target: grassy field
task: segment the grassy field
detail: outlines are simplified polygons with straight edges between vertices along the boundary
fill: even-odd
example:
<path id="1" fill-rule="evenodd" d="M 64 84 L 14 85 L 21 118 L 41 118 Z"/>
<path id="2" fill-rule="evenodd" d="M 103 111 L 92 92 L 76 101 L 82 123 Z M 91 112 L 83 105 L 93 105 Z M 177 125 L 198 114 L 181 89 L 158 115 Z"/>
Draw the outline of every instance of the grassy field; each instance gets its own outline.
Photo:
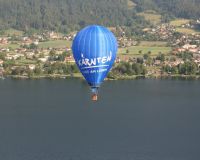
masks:
<path id="1" fill-rule="evenodd" d="M 200 33 L 200 32 L 193 29 L 186 28 L 182 28 L 181 26 L 190 22 L 192 20 L 186 19 L 177 19 L 172 21 L 171 20 L 170 24 L 176 27 L 177 32 L 183 33 L 186 34 L 196 34 Z"/>
<path id="2" fill-rule="evenodd" d="M 199 34 L 200 32 L 193 29 L 185 28 L 177 28 L 177 30 L 176 28 L 177 32 L 188 34 Z"/>
<path id="3" fill-rule="evenodd" d="M 179 27 L 190 22 L 190 20 L 188 19 L 177 19 L 172 21 L 171 20 L 170 25 L 172 25 L 178 27 Z"/>
<path id="4" fill-rule="evenodd" d="M 131 46 L 133 47 L 125 48 L 120 48 L 118 52 L 119 55 L 123 55 L 136 56 L 141 56 L 146 53 L 151 52 L 152 57 L 153 56 L 157 56 L 160 52 L 166 54 L 167 54 L 172 50 L 171 47 L 157 47 L 141 46 Z M 127 49 L 129 50 L 129 53 L 126 53 Z"/>
<path id="5" fill-rule="evenodd" d="M 16 64 L 21 65 L 34 64 L 38 63 L 37 62 L 37 61 L 25 59 L 26 60 L 16 60 Z"/>
<path id="6" fill-rule="evenodd" d="M 13 29 L 7 29 L 9 30 L 5 30 L 5 34 L 8 35 L 12 35 L 19 36 L 23 35 L 24 32 L 22 31 L 17 30 Z"/>
<path id="7" fill-rule="evenodd" d="M 141 41 L 139 45 L 140 46 L 134 46 L 126 48 L 120 48 L 118 52 L 118 54 L 122 59 L 124 56 L 127 57 L 133 56 L 137 57 L 141 56 L 146 53 L 151 52 L 151 56 L 157 56 L 160 52 L 166 54 L 168 54 L 172 49 L 171 47 L 167 47 L 167 42 L 155 41 Z M 127 50 L 129 51 L 127 54 Z"/>
<path id="8" fill-rule="evenodd" d="M 140 16 L 143 16 L 145 19 L 146 20 L 155 25 L 161 23 L 161 15 L 156 13 L 157 12 L 151 11 L 147 11 L 143 12 L 137 14 Z"/>
<path id="9" fill-rule="evenodd" d="M 141 41 L 139 45 L 139 46 L 143 46 L 156 47 L 166 47 L 167 46 L 167 42 L 157 41 Z"/>
<path id="10" fill-rule="evenodd" d="M 56 40 L 54 41 L 40 42 L 39 44 L 39 48 L 60 48 L 67 47 L 71 47 L 72 42 L 64 40 Z"/>
<path id="11" fill-rule="evenodd" d="M 67 47 L 71 47 L 72 42 L 64 40 L 56 40 L 54 41 L 40 42 L 39 44 L 39 48 L 60 48 Z M 17 44 L 11 44 L 1 45 L 0 43 L 0 48 L 8 48 L 15 49 L 21 47 Z"/>
<path id="12" fill-rule="evenodd" d="M 8 44 L 4 45 L 0 44 L 0 48 L 8 48 L 15 49 L 21 47 L 17 44 Z"/>

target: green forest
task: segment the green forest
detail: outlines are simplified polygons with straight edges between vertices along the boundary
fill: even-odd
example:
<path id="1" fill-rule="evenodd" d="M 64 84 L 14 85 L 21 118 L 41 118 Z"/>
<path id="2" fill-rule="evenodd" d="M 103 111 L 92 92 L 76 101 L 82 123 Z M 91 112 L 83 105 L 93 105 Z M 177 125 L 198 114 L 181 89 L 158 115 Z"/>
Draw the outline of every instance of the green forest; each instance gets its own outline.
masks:
<path id="1" fill-rule="evenodd" d="M 166 16 L 172 16 L 182 18 L 199 18 L 200 16 L 200 0 L 131 0 L 134 1 L 137 5 L 137 11 L 151 10 L 155 10 L 160 13 Z"/>
<path id="2" fill-rule="evenodd" d="M 131 21 L 136 19 L 136 16 L 133 10 L 128 10 L 127 5 L 127 0 L 55 0 L 8 0 L 0 0 L 0 28 L 5 28 L 10 27 L 21 30 L 25 30 L 30 28 L 55 30 L 63 32 L 67 32 L 78 29 L 88 24 L 102 24 L 108 26 L 123 25 L 127 25 Z"/>
<path id="3" fill-rule="evenodd" d="M 141 17 L 136 14 L 145 10 L 154 10 L 161 14 L 166 19 L 173 17 L 192 18 L 196 18 L 200 17 L 200 0 L 136 0 L 132 0 L 136 6 L 131 8 L 127 6 L 130 0 L 55 0 L 0 0 L 0 29 L 13 28 L 25 31 L 31 28 L 36 29 L 40 29 L 54 30 L 59 32 L 63 32 L 67 33 L 81 28 L 89 24 L 98 24 L 105 25 L 109 27 L 116 26 L 126 26 L 131 27 L 137 31 L 138 28 L 141 28 L 149 24 Z"/>

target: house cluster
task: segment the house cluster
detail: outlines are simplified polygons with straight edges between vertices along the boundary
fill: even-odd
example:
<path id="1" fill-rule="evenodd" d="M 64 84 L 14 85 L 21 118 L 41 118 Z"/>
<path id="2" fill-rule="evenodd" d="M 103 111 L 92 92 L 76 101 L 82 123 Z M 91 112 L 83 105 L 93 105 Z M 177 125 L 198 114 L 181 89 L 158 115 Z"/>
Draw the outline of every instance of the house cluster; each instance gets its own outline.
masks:
<path id="1" fill-rule="evenodd" d="M 0 44 L 4 45 L 7 44 L 8 44 L 8 37 L 0 37 Z"/>
<path id="2" fill-rule="evenodd" d="M 187 28 L 196 29 L 200 28 L 200 19 L 195 20 L 197 21 L 192 21 L 188 24 L 181 26 Z"/>
<path id="3" fill-rule="evenodd" d="M 63 40 L 72 41 L 77 33 L 73 33 L 66 35 L 61 34 L 53 32 L 46 31 L 46 32 L 34 34 L 29 36 L 25 34 L 24 35 L 8 37 L 9 36 L 0 37 L 0 77 L 1 79 L 1 75 L 5 74 L 22 75 L 22 76 L 27 75 L 31 71 L 35 72 L 37 68 L 41 69 L 43 71 L 45 65 L 53 64 L 57 65 L 57 63 L 65 63 L 74 64 L 75 62 L 74 58 L 71 55 L 71 48 L 66 47 L 54 48 L 49 47 L 49 48 L 44 47 L 46 48 L 37 47 L 40 43 L 45 42 L 56 40 Z M 16 44 L 16 46 L 21 46 L 16 48 L 14 47 L 8 47 L 13 45 L 10 44 Z"/>
<path id="4" fill-rule="evenodd" d="M 178 53 L 182 52 L 186 52 L 186 51 L 196 54 L 194 53 L 199 54 L 200 54 L 200 46 L 196 45 L 186 44 L 185 45 L 181 46 L 183 47 L 177 48 L 174 50 L 178 52 Z"/>
<path id="5" fill-rule="evenodd" d="M 33 71 L 37 68 L 36 67 L 47 64 L 53 64 L 57 62 L 59 57 L 62 57 L 63 53 L 69 53 L 70 49 L 62 48 L 54 49 L 50 48 L 46 49 L 37 49 L 35 50 L 31 49 L 20 48 L 13 50 L 9 50 L 2 52 L 3 53 L 3 57 L 4 58 L 0 59 L 0 76 L 4 74 L 5 69 L 3 65 L 5 63 L 9 62 L 9 65 L 11 62 L 11 65 L 9 67 L 9 73 L 14 73 L 15 76 L 16 72 L 20 72 L 20 75 L 27 75 L 28 71 Z M 66 55 L 63 60 L 59 60 L 60 63 L 71 63 L 69 64 L 75 63 L 73 56 L 72 57 L 70 53 L 69 55 Z"/>
<path id="6" fill-rule="evenodd" d="M 189 35 L 187 34 L 183 34 L 177 37 L 173 37 L 175 38 L 171 41 L 171 45 L 175 47 L 180 46 L 182 46 L 186 44 L 193 44 L 200 45 L 200 34 L 193 34 Z"/>
<path id="7" fill-rule="evenodd" d="M 67 63 L 75 63 L 75 61 L 74 57 L 70 55 L 70 56 L 65 57 L 65 58 L 64 62 Z"/>
<path id="8" fill-rule="evenodd" d="M 1 58 L 0 60 L 0 78 L 4 77 L 3 76 L 4 69 L 3 66 L 4 62 Z"/>
<path id="9" fill-rule="evenodd" d="M 117 37 L 118 44 L 120 48 L 124 48 L 134 46 L 138 44 L 138 42 L 129 37 L 127 37 L 125 30 L 125 28 L 123 27 L 111 27 L 109 28 Z"/>
<path id="10" fill-rule="evenodd" d="M 76 35 L 76 33 L 70 33 L 72 34 L 64 35 L 62 38 L 62 39 L 70 41 L 72 41 Z"/>
<path id="11" fill-rule="evenodd" d="M 176 31 L 175 27 L 169 24 L 165 23 L 165 24 L 158 25 L 157 27 L 151 29 L 147 29 L 149 28 L 142 30 L 145 32 L 149 33 L 149 34 L 157 36 L 160 40 L 167 40 L 172 37 L 173 37 L 173 33 Z"/>
<path id="12" fill-rule="evenodd" d="M 4 62 L 4 61 L 0 59 L 0 67 L 2 67 Z"/>
<path id="13" fill-rule="evenodd" d="M 180 58 L 178 58 L 174 61 L 166 61 L 165 60 L 164 65 L 167 65 L 171 67 L 175 67 L 181 64 L 182 64 L 186 63 Z"/>
<path id="14" fill-rule="evenodd" d="M 132 38 L 123 37 L 119 37 L 118 39 L 118 43 L 120 48 L 124 48 L 128 47 L 135 46 L 139 43 L 138 42 L 133 40 Z"/>
<path id="15" fill-rule="evenodd" d="M 33 44 L 38 45 L 40 40 L 42 39 L 37 38 L 39 39 L 35 38 L 25 37 L 22 37 L 21 45 L 28 45 Z"/>
<path id="16" fill-rule="evenodd" d="M 65 40 L 72 41 L 73 39 L 76 35 L 75 31 L 74 33 L 69 33 L 71 34 L 64 35 L 51 31 L 47 31 L 45 32 L 44 33 L 35 35 L 37 39 L 38 38 L 40 41 L 49 40 Z"/>
<path id="17" fill-rule="evenodd" d="M 194 29 L 195 27 L 196 22 L 194 23 L 190 22 L 188 23 L 180 25 L 182 26 L 180 27 L 185 28 Z"/>
<path id="18" fill-rule="evenodd" d="M 35 49 L 18 48 L 17 49 L 10 51 L 9 49 L 5 51 L 4 52 L 6 56 L 5 57 L 6 60 L 16 60 L 20 58 L 22 58 L 32 60 L 38 60 L 42 62 L 46 62 L 50 56 L 50 52 L 53 50 L 57 56 L 58 55 L 59 55 L 66 51 L 66 52 L 70 52 L 72 50 L 69 48 L 55 48 L 39 49 L 33 50 Z"/>

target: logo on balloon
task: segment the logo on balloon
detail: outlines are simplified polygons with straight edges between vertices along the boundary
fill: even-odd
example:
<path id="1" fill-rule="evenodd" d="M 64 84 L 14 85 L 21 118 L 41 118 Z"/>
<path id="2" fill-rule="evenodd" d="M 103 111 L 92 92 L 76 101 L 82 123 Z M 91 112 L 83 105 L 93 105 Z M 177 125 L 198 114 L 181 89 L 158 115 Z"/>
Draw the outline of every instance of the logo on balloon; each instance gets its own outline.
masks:
<path id="1" fill-rule="evenodd" d="M 112 61 L 112 53 L 110 50 L 110 55 L 108 56 L 99 57 L 95 58 L 86 58 L 82 55 L 84 54 L 81 54 L 81 58 L 82 59 L 78 60 L 78 64 L 80 68 L 80 69 L 84 70 L 82 69 L 88 69 L 97 68 L 106 67 L 110 66 L 106 64 L 111 61 Z"/>

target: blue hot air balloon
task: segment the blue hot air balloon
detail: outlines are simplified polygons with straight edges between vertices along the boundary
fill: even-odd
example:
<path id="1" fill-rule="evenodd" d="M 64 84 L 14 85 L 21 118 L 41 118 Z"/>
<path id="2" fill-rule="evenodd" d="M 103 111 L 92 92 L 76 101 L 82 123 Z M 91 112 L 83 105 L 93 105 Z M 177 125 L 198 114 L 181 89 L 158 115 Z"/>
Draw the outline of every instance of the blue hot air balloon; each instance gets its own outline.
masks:
<path id="1" fill-rule="evenodd" d="M 73 42 L 72 48 L 75 61 L 82 74 L 88 83 L 91 87 L 92 90 L 93 100 L 97 100 L 98 90 L 101 84 L 104 80 L 108 73 L 112 67 L 115 60 L 118 47 L 117 41 L 113 33 L 106 28 L 102 26 L 96 25 L 92 25 L 83 29 L 78 33 L 77 34 Z"/>

